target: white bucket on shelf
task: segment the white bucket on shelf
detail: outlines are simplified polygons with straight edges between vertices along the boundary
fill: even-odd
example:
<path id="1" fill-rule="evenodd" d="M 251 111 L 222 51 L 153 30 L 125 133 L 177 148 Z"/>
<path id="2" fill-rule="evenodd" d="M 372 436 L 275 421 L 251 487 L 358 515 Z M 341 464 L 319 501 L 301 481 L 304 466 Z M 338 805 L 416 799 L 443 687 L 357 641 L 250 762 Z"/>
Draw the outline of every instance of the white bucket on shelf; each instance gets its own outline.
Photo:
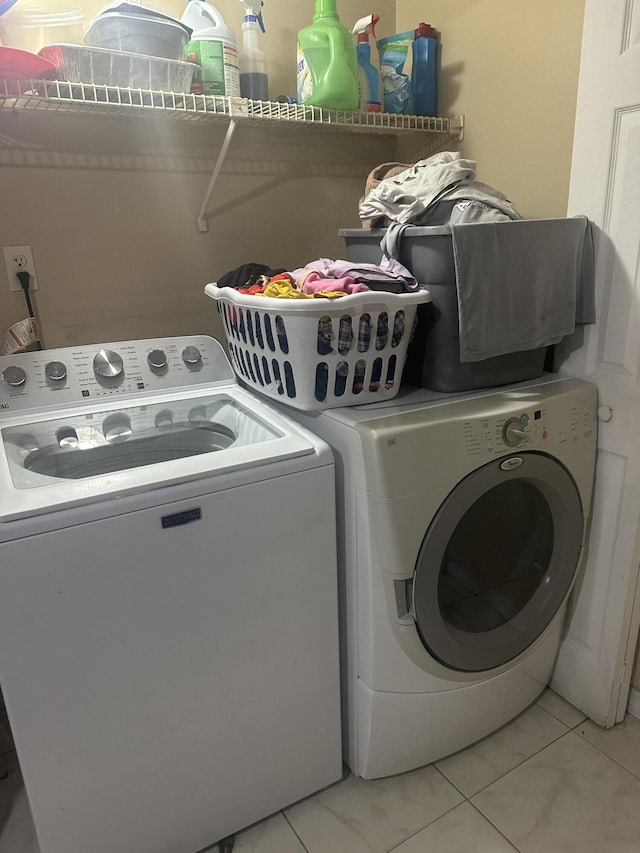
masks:
<path id="1" fill-rule="evenodd" d="M 81 44 L 85 19 L 85 14 L 82 8 L 54 0 L 20 0 L 0 18 L 0 41 L 4 46 L 16 48 L 36 53 L 46 45 L 60 43 Z"/>

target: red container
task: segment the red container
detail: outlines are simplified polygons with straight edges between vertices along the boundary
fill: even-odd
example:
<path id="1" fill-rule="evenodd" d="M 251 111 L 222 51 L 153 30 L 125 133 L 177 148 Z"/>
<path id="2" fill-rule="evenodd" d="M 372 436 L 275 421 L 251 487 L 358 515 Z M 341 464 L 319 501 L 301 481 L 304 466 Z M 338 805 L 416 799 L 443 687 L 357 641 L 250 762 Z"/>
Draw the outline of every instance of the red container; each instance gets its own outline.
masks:
<path id="1" fill-rule="evenodd" d="M 18 95 L 32 88 L 30 82 L 31 80 L 44 78 L 51 79 L 55 76 L 55 66 L 47 60 L 30 52 L 14 48 L 0 46 L 0 94 Z"/>

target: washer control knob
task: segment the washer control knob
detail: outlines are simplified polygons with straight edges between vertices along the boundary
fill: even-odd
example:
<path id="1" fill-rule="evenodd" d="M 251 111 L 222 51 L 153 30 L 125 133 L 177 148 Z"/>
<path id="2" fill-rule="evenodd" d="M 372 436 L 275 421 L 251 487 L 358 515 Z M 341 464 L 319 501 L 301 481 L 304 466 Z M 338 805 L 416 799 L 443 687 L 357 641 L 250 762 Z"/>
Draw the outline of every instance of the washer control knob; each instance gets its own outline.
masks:
<path id="1" fill-rule="evenodd" d="M 518 445 L 529 436 L 524 430 L 519 418 L 512 418 L 505 423 L 502 432 L 502 436 L 506 446 L 513 447 Z"/>
<path id="2" fill-rule="evenodd" d="M 67 378 L 67 367 L 63 362 L 57 361 L 50 361 L 45 366 L 45 376 L 47 381 L 60 382 Z"/>
<path id="3" fill-rule="evenodd" d="M 202 356 L 200 351 L 196 346 L 189 345 L 183 350 L 182 354 L 182 358 L 185 364 L 189 366 L 193 366 L 198 364 L 202 361 Z"/>
<path id="4" fill-rule="evenodd" d="M 173 416 L 173 411 L 165 409 L 159 412 L 155 418 L 155 426 L 158 431 L 166 431 L 172 429 L 174 425 Z"/>
<path id="5" fill-rule="evenodd" d="M 20 387 L 26 383 L 27 377 L 25 370 L 21 367 L 10 365 L 3 372 L 3 379 L 10 387 Z"/>
<path id="6" fill-rule="evenodd" d="M 93 363 L 94 374 L 100 379 L 115 379 L 121 376 L 124 372 L 124 365 L 121 356 L 117 353 L 111 350 L 101 349 L 94 358 Z"/>
<path id="7" fill-rule="evenodd" d="M 155 373 L 166 369 L 168 363 L 166 353 L 160 349 L 154 349 L 148 354 L 147 359 L 149 366 Z"/>
<path id="8" fill-rule="evenodd" d="M 116 413 L 105 418 L 102 428 L 106 440 L 110 443 L 115 443 L 123 441 L 129 438 L 132 434 L 131 420 L 125 414 Z"/>

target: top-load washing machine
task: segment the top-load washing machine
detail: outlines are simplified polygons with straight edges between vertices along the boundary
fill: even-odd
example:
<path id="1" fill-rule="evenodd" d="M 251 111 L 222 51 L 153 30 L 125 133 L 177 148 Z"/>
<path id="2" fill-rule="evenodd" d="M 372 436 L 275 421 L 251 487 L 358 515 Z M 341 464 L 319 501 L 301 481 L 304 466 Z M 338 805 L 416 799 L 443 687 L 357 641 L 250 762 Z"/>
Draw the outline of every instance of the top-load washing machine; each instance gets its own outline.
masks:
<path id="1" fill-rule="evenodd" d="M 345 757 L 354 773 L 365 778 L 381 777 L 415 768 L 457 751 L 500 727 L 534 700 L 549 681 L 560 642 L 567 600 L 578 570 L 590 508 L 596 450 L 596 388 L 579 380 L 547 376 L 537 381 L 455 396 L 415 389 L 387 403 L 292 415 L 333 446 L 338 474 L 338 534 L 342 592 Z"/>
<path id="2" fill-rule="evenodd" d="M 71 347 L 0 358 L 0 681 L 42 853 L 194 853 L 339 779 L 342 775 L 333 455 L 327 444 L 239 387 L 220 344 L 207 336 Z"/>

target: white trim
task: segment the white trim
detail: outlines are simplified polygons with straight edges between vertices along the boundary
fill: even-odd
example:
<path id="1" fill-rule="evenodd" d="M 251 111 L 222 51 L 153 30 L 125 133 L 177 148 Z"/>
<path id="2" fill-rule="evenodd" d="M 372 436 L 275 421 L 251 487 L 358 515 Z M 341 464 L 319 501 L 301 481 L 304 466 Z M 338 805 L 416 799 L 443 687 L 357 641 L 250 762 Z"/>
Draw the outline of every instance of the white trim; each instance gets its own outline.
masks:
<path id="1" fill-rule="evenodd" d="M 639 719 L 640 719 L 640 690 L 633 688 L 631 688 L 629 695 L 629 699 L 627 709 L 628 713 Z"/>

